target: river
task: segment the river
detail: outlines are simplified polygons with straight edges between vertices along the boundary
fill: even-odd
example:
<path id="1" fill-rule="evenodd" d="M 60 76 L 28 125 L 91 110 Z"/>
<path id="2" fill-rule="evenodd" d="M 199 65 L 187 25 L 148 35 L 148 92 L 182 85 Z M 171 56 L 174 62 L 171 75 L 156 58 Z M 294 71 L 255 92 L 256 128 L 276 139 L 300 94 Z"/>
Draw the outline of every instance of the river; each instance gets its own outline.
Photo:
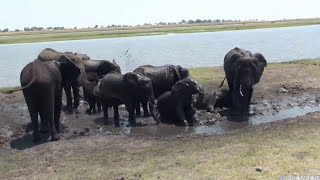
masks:
<path id="1" fill-rule="evenodd" d="M 0 87 L 15 86 L 20 84 L 20 72 L 25 65 L 37 58 L 42 49 L 47 48 L 52 48 L 58 51 L 68 51 L 85 53 L 93 59 L 100 59 L 115 60 L 120 65 L 123 72 L 131 71 L 141 65 L 151 64 L 152 65 L 179 64 L 188 68 L 223 65 L 223 59 L 226 53 L 231 49 L 235 47 L 239 47 L 250 51 L 254 53 L 259 52 L 263 54 L 268 62 L 283 62 L 297 59 L 314 58 L 320 57 L 320 25 L 307 26 L 245 30 L 218 32 L 190 33 L 191 34 L 172 34 L 138 37 L 131 37 L 84 40 L 49 42 L 20 44 L 0 45 Z"/>

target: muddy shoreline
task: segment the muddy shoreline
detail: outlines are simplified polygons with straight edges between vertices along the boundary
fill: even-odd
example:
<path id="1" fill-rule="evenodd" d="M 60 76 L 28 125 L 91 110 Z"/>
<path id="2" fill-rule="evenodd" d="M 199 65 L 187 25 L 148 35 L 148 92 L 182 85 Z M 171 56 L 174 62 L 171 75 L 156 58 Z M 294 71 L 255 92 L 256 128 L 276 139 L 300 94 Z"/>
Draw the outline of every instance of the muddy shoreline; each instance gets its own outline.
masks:
<path id="1" fill-rule="evenodd" d="M 62 131 L 61 134 L 62 139 L 70 139 L 85 136 L 91 137 L 100 136 L 111 136 L 149 138 L 157 140 L 169 139 L 174 139 L 182 137 L 198 137 L 211 135 L 232 133 L 239 130 L 249 128 L 254 128 L 262 124 L 281 121 L 289 118 L 293 119 L 299 116 L 303 116 L 308 113 L 320 111 L 320 88 L 317 82 L 320 77 L 292 78 L 299 76 L 304 77 L 307 72 L 320 70 L 319 65 L 309 64 L 302 64 L 299 66 L 277 67 L 267 68 L 260 83 L 256 85 L 252 100 L 249 120 L 244 122 L 237 122 L 229 121 L 231 118 L 226 116 L 226 109 L 219 113 L 208 113 L 204 111 L 197 111 L 196 116 L 198 122 L 196 126 L 192 127 L 178 127 L 162 124 L 157 126 L 152 118 L 137 117 L 138 127 L 134 128 L 127 127 L 127 121 L 128 115 L 124 107 L 120 107 L 120 119 L 121 127 L 116 129 L 113 125 L 113 114 L 111 110 L 108 125 L 104 125 L 103 118 L 103 113 L 91 115 L 87 115 L 85 111 L 88 105 L 83 100 L 80 106 L 81 111 L 80 114 L 66 114 L 62 111 L 61 122 Z M 12 149 L 25 149 L 33 147 L 32 136 L 28 126 L 30 120 L 28 112 L 23 96 L 21 92 L 16 92 L 12 94 L 6 94 L 0 93 L 0 146 Z M 209 86 L 204 85 L 206 90 L 212 90 L 217 86 L 213 85 Z M 39 144 L 47 142 L 48 134 L 42 134 L 44 140 Z M 290 63 L 284 63 L 286 66 Z"/>

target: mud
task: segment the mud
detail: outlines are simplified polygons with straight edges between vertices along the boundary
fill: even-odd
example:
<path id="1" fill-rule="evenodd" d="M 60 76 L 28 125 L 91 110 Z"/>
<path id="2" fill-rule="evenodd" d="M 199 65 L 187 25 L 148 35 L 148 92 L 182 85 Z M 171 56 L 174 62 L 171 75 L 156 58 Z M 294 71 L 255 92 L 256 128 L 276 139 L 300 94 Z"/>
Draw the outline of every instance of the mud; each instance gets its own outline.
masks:
<path id="1" fill-rule="evenodd" d="M 119 136 L 128 137 L 151 138 L 158 140 L 165 139 L 175 139 L 183 137 L 205 136 L 209 135 L 230 133 L 238 130 L 257 126 L 261 124 L 279 121 L 290 118 L 295 118 L 306 114 L 312 112 L 320 111 L 320 93 L 319 77 L 311 77 L 305 75 L 310 71 L 320 71 L 319 66 L 303 65 L 301 67 L 279 68 L 267 69 L 263 76 L 260 83 L 256 85 L 254 92 L 250 110 L 250 114 L 247 121 L 238 122 L 239 117 L 229 117 L 228 109 L 222 109 L 218 110 L 214 113 L 209 113 L 202 110 L 196 112 L 197 125 L 192 127 L 178 127 L 171 125 L 162 124 L 156 125 L 156 123 L 152 118 L 137 117 L 137 123 L 138 127 L 128 127 L 128 113 L 122 105 L 120 108 L 120 121 L 121 127 L 117 128 L 113 126 L 113 112 L 109 108 L 109 113 L 110 117 L 106 126 L 103 119 L 103 113 L 90 115 L 85 114 L 87 103 L 81 101 L 80 110 L 80 114 L 66 114 L 62 111 L 61 118 L 61 127 L 62 131 L 60 135 L 62 139 L 68 139 L 77 138 L 85 136 L 91 137 L 100 136 Z M 29 125 L 30 121 L 29 114 L 21 92 L 16 92 L 9 95 L 0 93 L 0 146 L 15 149 L 24 149 L 39 145 L 33 143 Z M 49 138 L 49 134 L 43 134 L 43 141 L 38 144 L 46 143 Z M 216 87 L 204 87 L 211 90 Z M 278 77 L 284 75 L 284 79 Z"/>

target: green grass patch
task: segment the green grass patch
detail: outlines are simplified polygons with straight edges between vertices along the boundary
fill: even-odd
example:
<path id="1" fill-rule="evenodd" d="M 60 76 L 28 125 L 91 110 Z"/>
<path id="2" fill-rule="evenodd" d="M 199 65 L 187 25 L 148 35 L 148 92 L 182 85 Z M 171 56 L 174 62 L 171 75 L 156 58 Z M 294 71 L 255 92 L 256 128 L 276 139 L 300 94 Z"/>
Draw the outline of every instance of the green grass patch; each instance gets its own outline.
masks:
<path id="1" fill-rule="evenodd" d="M 20 86 L 16 86 L 12 87 L 4 87 L 0 88 L 0 92 L 5 93 L 9 91 L 21 88 Z"/>
<path id="2" fill-rule="evenodd" d="M 285 27 L 298 26 L 313 25 L 320 24 L 320 19 L 310 19 L 308 20 L 282 21 L 272 22 L 256 22 L 234 23 L 219 23 L 197 24 L 174 25 L 172 26 L 156 26 L 121 28 L 106 28 L 100 29 L 68 30 L 50 31 L 28 32 L 20 32 L 16 33 L 12 32 L 8 33 L 0 33 L 0 44 L 25 43 L 39 42 L 58 41 L 74 40 L 89 39 L 112 38 L 124 37 L 141 36 L 146 36 L 162 34 L 173 33 L 186 33 L 209 32 L 225 31 L 238 30 L 255 29 L 266 28 L 274 28 Z"/>

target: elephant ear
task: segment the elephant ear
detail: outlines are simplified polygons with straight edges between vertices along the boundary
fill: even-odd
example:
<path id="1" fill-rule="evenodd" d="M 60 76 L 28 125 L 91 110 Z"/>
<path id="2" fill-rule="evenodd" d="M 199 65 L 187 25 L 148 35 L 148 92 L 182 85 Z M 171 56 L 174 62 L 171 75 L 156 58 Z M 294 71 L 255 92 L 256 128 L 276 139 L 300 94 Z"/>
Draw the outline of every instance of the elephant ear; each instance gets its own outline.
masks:
<path id="1" fill-rule="evenodd" d="M 267 62 L 263 55 L 259 53 L 255 53 L 254 56 L 255 60 L 254 61 L 255 64 L 257 69 L 256 70 L 256 75 L 254 81 L 255 79 L 255 84 L 257 84 L 259 82 L 264 70 L 264 66 L 265 67 L 267 66 Z"/>
<path id="2" fill-rule="evenodd" d="M 138 74 L 131 72 L 127 73 L 123 76 L 123 79 L 124 83 L 128 85 L 130 89 L 131 88 L 134 88 L 138 86 Z"/>
<path id="3" fill-rule="evenodd" d="M 174 67 L 174 79 L 176 83 L 178 81 L 181 80 L 181 71 L 182 67 L 179 65 L 178 65 Z"/>

